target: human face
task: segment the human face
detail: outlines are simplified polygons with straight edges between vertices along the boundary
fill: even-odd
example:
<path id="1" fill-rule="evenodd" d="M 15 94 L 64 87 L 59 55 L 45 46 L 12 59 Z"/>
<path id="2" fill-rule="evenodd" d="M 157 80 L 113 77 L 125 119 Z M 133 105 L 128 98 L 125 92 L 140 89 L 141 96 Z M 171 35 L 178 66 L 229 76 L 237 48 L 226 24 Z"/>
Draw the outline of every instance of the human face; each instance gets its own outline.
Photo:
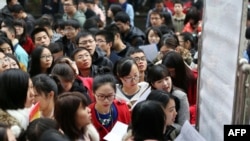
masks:
<path id="1" fill-rule="evenodd" d="M 182 13 L 183 9 L 183 7 L 180 3 L 176 3 L 174 6 L 174 11 L 177 15 L 178 14 Z"/>
<path id="2" fill-rule="evenodd" d="M 160 40 L 160 38 L 158 34 L 152 30 L 150 30 L 148 34 L 148 40 L 150 44 L 158 44 Z"/>
<path id="3" fill-rule="evenodd" d="M 60 84 L 62 87 L 64 92 L 66 92 L 70 91 L 71 87 L 72 89 L 73 83 L 74 80 L 70 81 L 65 80 L 63 77 L 59 76 L 58 78 L 60 82 Z"/>
<path id="4" fill-rule="evenodd" d="M 74 6 L 76 5 L 74 5 L 72 0 L 65 0 L 63 4 L 64 12 L 67 13 L 72 13 L 76 7 Z"/>
<path id="5" fill-rule="evenodd" d="M 10 40 L 13 40 L 15 37 L 14 33 L 10 32 L 8 28 L 4 26 L 2 26 L 1 31 L 5 32 L 7 36 Z"/>
<path id="6" fill-rule="evenodd" d="M 110 7 L 107 12 L 107 17 L 112 18 L 113 16 L 113 14 L 111 10 L 110 11 Z"/>
<path id="7" fill-rule="evenodd" d="M 36 46 L 43 46 L 48 47 L 50 43 L 50 39 L 47 33 L 43 31 L 41 32 L 40 32 L 34 35 L 34 38 L 35 42 L 34 42 Z"/>
<path id="8" fill-rule="evenodd" d="M 175 78 L 175 74 L 176 76 L 175 72 L 175 68 L 167 68 L 169 72 L 171 77 L 174 78 Z"/>
<path id="9" fill-rule="evenodd" d="M 9 69 L 10 67 L 9 61 L 9 57 L 5 56 L 5 54 L 1 52 L 0 53 L 0 73 L 4 71 L 5 70 Z"/>
<path id="10" fill-rule="evenodd" d="M 25 101 L 25 106 L 26 108 L 30 108 L 34 102 L 34 91 L 33 84 L 30 78 L 29 80 L 29 84 L 27 94 L 26 103 Z"/>
<path id="11" fill-rule="evenodd" d="M 76 63 L 78 69 L 81 70 L 90 69 L 92 65 L 92 59 L 90 53 L 86 50 L 82 50 L 75 54 L 74 59 Z"/>
<path id="12" fill-rule="evenodd" d="M 135 53 L 130 56 L 135 59 L 138 66 L 140 72 L 145 72 L 147 68 L 147 62 L 145 54 L 141 52 L 137 52 L 139 53 Z"/>
<path id="13" fill-rule="evenodd" d="M 174 50 L 170 48 L 166 45 L 163 45 L 160 49 L 160 53 L 162 58 L 167 52 L 172 51 Z"/>
<path id="14" fill-rule="evenodd" d="M 76 112 L 75 118 L 76 120 L 76 124 L 79 130 L 80 129 L 81 129 L 87 125 L 91 123 L 91 112 L 90 108 L 86 107 L 88 106 L 84 107 L 82 103 L 81 103 L 78 108 Z"/>
<path id="15" fill-rule="evenodd" d="M 12 16 L 16 19 L 22 19 L 22 12 L 12 12 Z"/>
<path id="16" fill-rule="evenodd" d="M 23 34 L 24 30 L 25 29 L 21 26 L 17 25 L 15 26 L 16 34 L 16 35 L 21 36 Z"/>
<path id="17" fill-rule="evenodd" d="M 167 119 L 166 122 L 167 125 L 173 125 L 177 114 L 176 109 L 176 107 L 174 99 L 170 99 L 168 103 L 164 109 Z"/>
<path id="18" fill-rule="evenodd" d="M 47 94 L 47 97 L 45 93 L 46 92 L 38 92 L 35 87 L 34 90 L 35 103 L 39 102 L 40 110 L 41 112 L 46 111 L 48 110 L 51 104 L 53 104 L 54 98 L 53 99 L 54 95 L 54 92 L 52 91 Z"/>
<path id="19" fill-rule="evenodd" d="M 169 93 L 170 92 L 171 92 L 172 85 L 172 81 L 170 76 L 167 76 L 162 79 L 155 81 L 152 85 L 155 89 L 159 90 L 163 90 Z"/>
<path id="20" fill-rule="evenodd" d="M 156 3 L 155 6 L 156 10 L 160 12 L 162 11 L 164 7 L 164 3 Z"/>
<path id="21" fill-rule="evenodd" d="M 151 14 L 150 17 L 150 22 L 152 26 L 154 26 L 159 27 L 162 23 L 163 21 L 159 14 Z"/>
<path id="22" fill-rule="evenodd" d="M 128 26 L 129 28 L 129 23 L 124 23 L 120 21 L 116 21 L 115 23 L 119 29 L 120 31 L 120 33 L 124 33 L 129 29 Z"/>
<path id="23" fill-rule="evenodd" d="M 79 2 L 78 5 L 78 10 L 85 10 L 87 8 L 84 2 Z"/>
<path id="24" fill-rule="evenodd" d="M 0 45 L 0 48 L 5 52 L 3 53 L 9 54 L 7 53 L 12 54 L 13 54 L 11 47 L 8 43 L 2 43 L 4 44 Z"/>
<path id="25" fill-rule="evenodd" d="M 98 35 L 94 38 L 96 38 L 96 42 L 98 47 L 100 47 L 103 51 L 107 52 L 111 52 L 110 51 L 112 44 L 111 42 L 108 43 L 105 38 L 105 37 L 101 35 Z"/>
<path id="26" fill-rule="evenodd" d="M 105 83 L 107 84 L 102 85 L 95 91 L 95 95 L 96 101 L 97 106 L 101 107 L 103 109 L 110 109 L 110 107 L 115 97 L 115 91 L 113 87 L 112 87 L 110 83 Z"/>
<path id="27" fill-rule="evenodd" d="M 89 35 L 85 37 L 81 37 L 79 40 L 78 45 L 80 47 L 86 48 L 90 53 L 92 56 L 94 54 L 96 47 L 96 43 L 93 37 L 94 36 Z"/>
<path id="28" fill-rule="evenodd" d="M 74 40 L 77 35 L 79 31 L 79 29 L 77 29 L 71 26 L 65 26 L 64 30 L 65 36 L 66 34 L 67 39 L 72 40 Z"/>
<path id="29" fill-rule="evenodd" d="M 126 76 L 122 77 L 120 77 L 121 82 L 122 80 L 123 87 L 132 88 L 137 87 L 137 85 L 139 81 L 139 70 L 136 64 L 133 64 L 131 68 L 131 69 L 130 73 Z"/>
<path id="30" fill-rule="evenodd" d="M 178 38 L 180 46 L 184 47 L 185 46 L 184 43 L 185 42 L 183 38 L 183 36 L 179 35 Z"/>
<path id="31" fill-rule="evenodd" d="M 12 129 L 11 131 L 8 127 L 7 132 L 8 141 L 16 141 L 15 135 L 13 134 Z"/>
<path id="32" fill-rule="evenodd" d="M 44 48 L 41 54 L 40 59 L 40 65 L 42 70 L 46 70 L 51 67 L 53 59 L 53 57 L 49 49 L 45 48 Z"/>
<path id="33" fill-rule="evenodd" d="M 13 59 L 9 57 L 9 60 L 10 68 L 14 68 L 19 69 L 19 67 L 16 61 Z"/>

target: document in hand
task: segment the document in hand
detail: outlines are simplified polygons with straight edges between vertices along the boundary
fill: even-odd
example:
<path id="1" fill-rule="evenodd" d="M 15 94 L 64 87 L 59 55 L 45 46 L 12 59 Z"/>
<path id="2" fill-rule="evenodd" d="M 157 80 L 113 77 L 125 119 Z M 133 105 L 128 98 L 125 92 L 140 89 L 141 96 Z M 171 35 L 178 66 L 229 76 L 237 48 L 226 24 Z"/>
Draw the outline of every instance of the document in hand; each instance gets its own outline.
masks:
<path id="1" fill-rule="evenodd" d="M 147 59 L 152 62 L 157 56 L 158 52 L 158 50 L 156 44 L 150 44 L 146 45 L 142 45 L 138 47 L 143 50 L 145 54 Z"/>
<path id="2" fill-rule="evenodd" d="M 182 127 L 181 130 L 180 134 L 177 137 L 174 141 L 206 141 L 198 132 L 189 122 L 190 121 L 185 121 L 185 122 Z"/>
<path id="3" fill-rule="evenodd" d="M 123 123 L 119 121 L 118 120 L 112 129 L 104 138 L 105 140 L 110 141 L 122 141 L 123 136 L 127 133 L 127 131 L 128 125 Z"/>

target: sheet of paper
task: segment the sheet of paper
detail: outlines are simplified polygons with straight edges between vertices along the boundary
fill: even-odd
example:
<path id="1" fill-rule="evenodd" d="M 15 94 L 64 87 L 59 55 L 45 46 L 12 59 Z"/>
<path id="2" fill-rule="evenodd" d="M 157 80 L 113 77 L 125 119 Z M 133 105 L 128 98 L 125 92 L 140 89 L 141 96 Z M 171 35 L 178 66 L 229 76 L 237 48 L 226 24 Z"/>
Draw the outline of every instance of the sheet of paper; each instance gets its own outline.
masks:
<path id="1" fill-rule="evenodd" d="M 143 50 L 146 56 L 149 61 L 153 61 L 156 57 L 158 53 L 158 50 L 156 44 L 151 44 L 147 45 L 143 45 L 138 47 Z"/>
<path id="2" fill-rule="evenodd" d="M 180 133 L 174 141 L 206 141 L 200 134 L 189 122 L 190 121 L 186 121 L 183 126 L 182 125 L 181 131 Z"/>
<path id="3" fill-rule="evenodd" d="M 112 129 L 111 132 L 108 133 L 104 138 L 105 140 L 110 141 L 122 141 L 123 136 L 125 135 L 127 131 L 128 125 L 123 123 L 119 121 L 118 120 Z"/>

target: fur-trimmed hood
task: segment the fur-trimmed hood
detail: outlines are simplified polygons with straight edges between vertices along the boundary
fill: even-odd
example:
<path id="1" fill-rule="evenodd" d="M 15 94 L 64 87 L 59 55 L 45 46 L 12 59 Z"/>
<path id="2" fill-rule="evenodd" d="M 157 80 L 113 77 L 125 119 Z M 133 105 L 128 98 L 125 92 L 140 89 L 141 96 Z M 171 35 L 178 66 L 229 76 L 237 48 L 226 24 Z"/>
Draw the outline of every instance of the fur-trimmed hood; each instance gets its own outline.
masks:
<path id="1" fill-rule="evenodd" d="M 27 109 L 10 110 L 3 111 L 5 110 L 0 109 L 0 122 L 7 124 L 10 128 L 14 134 L 17 139 L 22 132 L 22 131 L 26 130 L 27 127 L 29 123 L 29 110 Z"/>

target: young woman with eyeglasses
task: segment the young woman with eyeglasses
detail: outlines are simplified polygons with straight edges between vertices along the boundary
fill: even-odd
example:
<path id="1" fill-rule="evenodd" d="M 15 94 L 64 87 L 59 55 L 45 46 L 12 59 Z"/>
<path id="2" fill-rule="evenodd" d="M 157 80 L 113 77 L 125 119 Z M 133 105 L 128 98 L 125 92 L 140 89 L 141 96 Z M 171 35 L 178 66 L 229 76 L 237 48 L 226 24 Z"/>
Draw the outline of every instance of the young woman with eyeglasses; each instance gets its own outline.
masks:
<path id="1" fill-rule="evenodd" d="M 94 78 L 93 87 L 93 91 L 95 96 L 96 102 L 91 104 L 89 107 L 91 109 L 92 121 L 92 122 L 96 128 L 99 133 L 101 141 L 103 141 L 103 137 L 108 134 L 116 123 L 118 121 L 123 122 L 121 123 L 129 124 L 131 119 L 129 109 L 125 102 L 115 100 L 116 94 L 116 87 L 115 83 L 116 81 L 113 75 L 111 74 L 104 74 L 102 75 L 98 75 Z"/>
<path id="2" fill-rule="evenodd" d="M 41 46 L 39 46 L 35 48 L 31 54 L 31 60 L 29 70 L 30 76 L 32 77 L 38 74 L 44 73 L 46 74 L 50 74 L 51 68 L 52 68 L 53 58 L 52 54 L 49 49 Z"/>
<path id="3" fill-rule="evenodd" d="M 119 84 L 116 85 L 116 89 L 117 93 L 116 99 L 126 101 L 129 107 L 130 106 L 131 107 L 139 98 L 140 97 L 145 94 L 150 92 L 150 87 L 148 83 L 143 81 L 144 82 L 139 82 L 140 76 L 140 72 L 137 64 L 135 60 L 136 59 L 134 59 L 130 57 L 125 57 L 117 62 L 115 65 L 114 75 L 115 74 L 116 74 Z"/>

